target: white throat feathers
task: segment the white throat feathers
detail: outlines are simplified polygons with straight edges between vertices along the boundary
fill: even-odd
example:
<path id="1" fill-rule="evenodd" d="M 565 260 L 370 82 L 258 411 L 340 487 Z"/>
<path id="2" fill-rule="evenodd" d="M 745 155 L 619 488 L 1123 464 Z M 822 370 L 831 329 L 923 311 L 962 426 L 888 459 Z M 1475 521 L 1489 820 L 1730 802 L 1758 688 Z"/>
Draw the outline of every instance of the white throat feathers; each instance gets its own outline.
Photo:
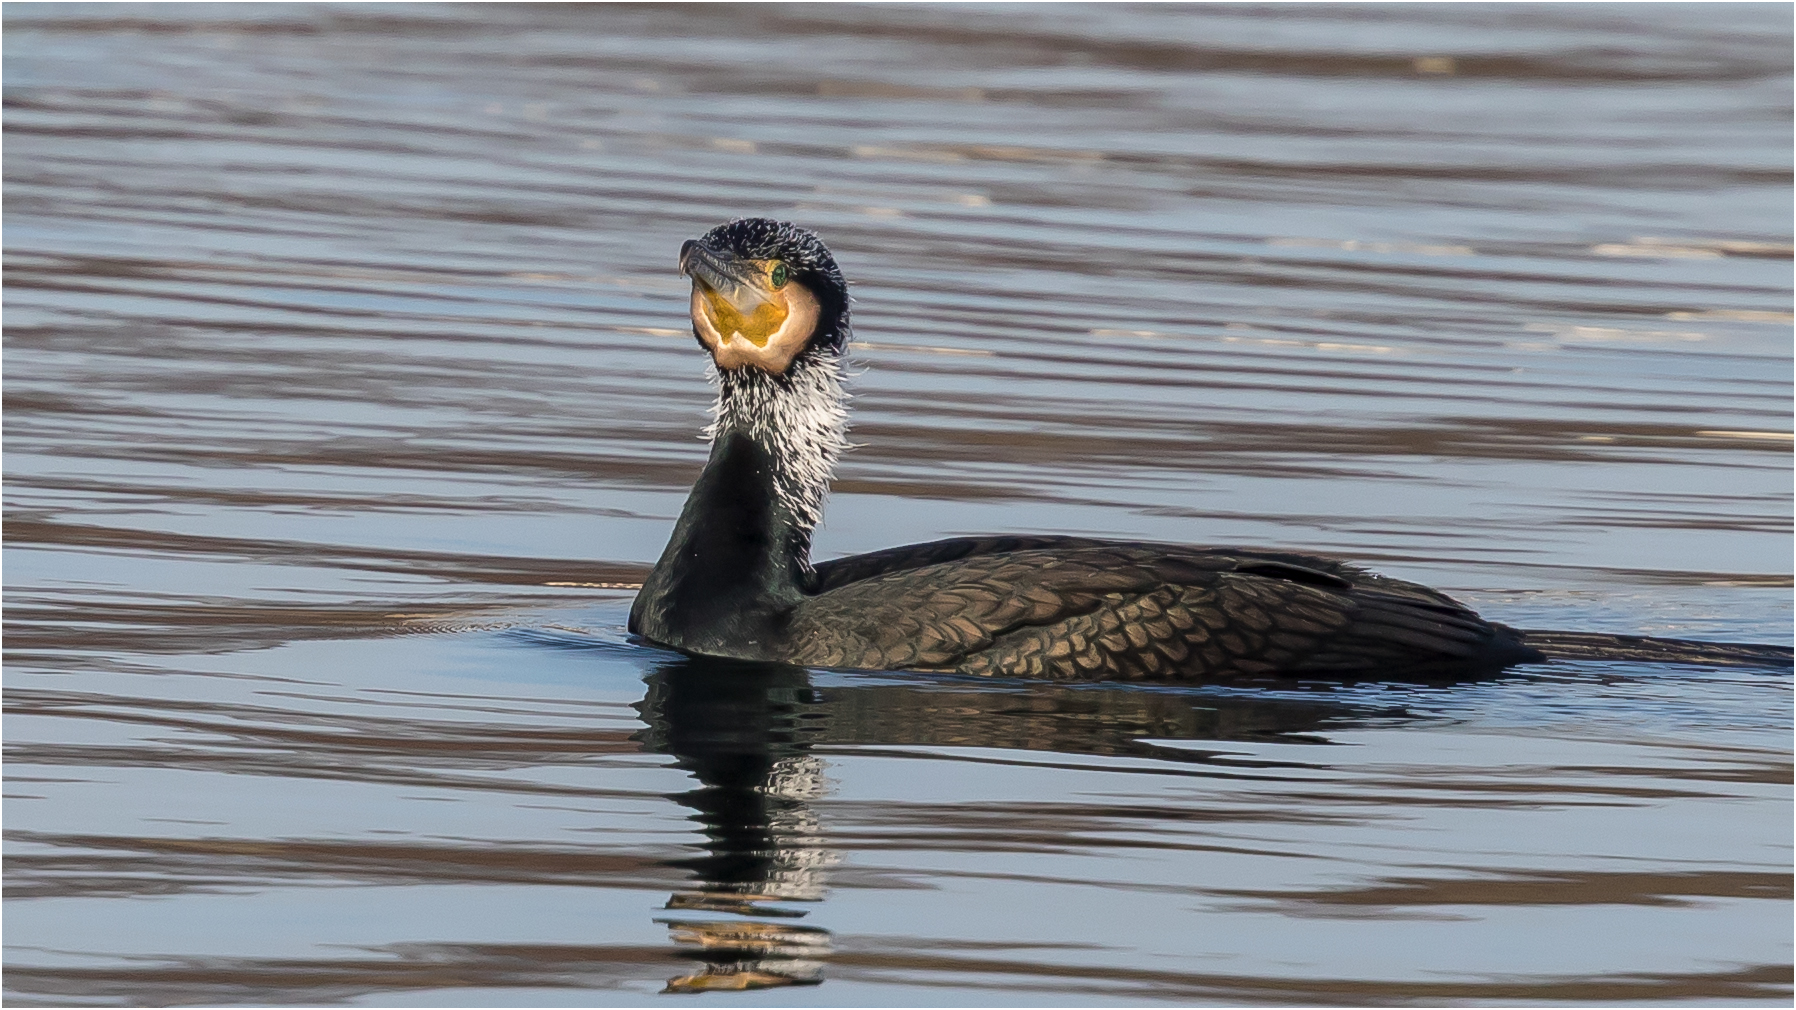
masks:
<path id="1" fill-rule="evenodd" d="M 712 409 L 714 420 L 704 431 L 711 441 L 735 431 L 751 438 L 767 449 L 775 465 L 775 492 L 778 503 L 791 513 L 806 532 L 813 530 L 821 518 L 829 481 L 840 454 L 847 448 L 848 396 L 842 386 L 842 361 L 834 354 L 811 354 L 795 360 L 785 374 L 776 376 L 754 367 L 722 370 L 712 366 L 707 376 L 718 389 L 718 397 Z"/>

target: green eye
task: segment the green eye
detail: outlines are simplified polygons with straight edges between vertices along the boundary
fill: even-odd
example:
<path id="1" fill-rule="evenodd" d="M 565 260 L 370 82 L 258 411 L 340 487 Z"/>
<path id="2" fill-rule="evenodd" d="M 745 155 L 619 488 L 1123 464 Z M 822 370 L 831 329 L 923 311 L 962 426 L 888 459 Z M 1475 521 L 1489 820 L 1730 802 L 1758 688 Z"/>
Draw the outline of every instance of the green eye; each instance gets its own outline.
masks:
<path id="1" fill-rule="evenodd" d="M 775 264 L 770 273 L 770 282 L 772 287 L 776 289 L 781 287 L 788 281 L 788 268 L 784 263 Z"/>

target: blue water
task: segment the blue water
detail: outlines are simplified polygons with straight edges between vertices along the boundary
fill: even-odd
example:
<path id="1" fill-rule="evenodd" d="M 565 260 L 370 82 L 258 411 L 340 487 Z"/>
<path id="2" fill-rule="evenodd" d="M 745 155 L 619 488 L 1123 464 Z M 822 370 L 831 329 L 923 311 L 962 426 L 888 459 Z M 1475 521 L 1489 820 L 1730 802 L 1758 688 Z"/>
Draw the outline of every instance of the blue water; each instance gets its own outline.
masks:
<path id="1" fill-rule="evenodd" d="M 1791 28 L 1776 6 L 1036 6 L 7 5 L 6 17 L 6 990 L 9 1005 L 1240 1005 L 1788 1004 L 1791 990 L 1791 681 L 1788 671 L 1566 662 L 1463 685 L 1068 686 L 703 663 L 630 641 L 623 620 L 702 460 L 707 387 L 674 261 L 681 241 L 732 215 L 773 214 L 817 229 L 854 284 L 855 429 L 816 543 L 819 558 L 971 532 L 1039 531 L 1326 551 L 1447 590 L 1496 620 L 1527 626 L 1788 644 L 1791 634 Z"/>

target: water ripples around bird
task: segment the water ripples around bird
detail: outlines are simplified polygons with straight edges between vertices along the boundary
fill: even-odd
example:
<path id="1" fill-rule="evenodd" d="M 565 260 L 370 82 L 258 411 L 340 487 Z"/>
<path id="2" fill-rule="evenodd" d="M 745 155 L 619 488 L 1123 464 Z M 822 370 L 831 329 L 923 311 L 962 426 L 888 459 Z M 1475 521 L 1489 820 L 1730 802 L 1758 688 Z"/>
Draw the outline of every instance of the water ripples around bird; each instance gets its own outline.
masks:
<path id="1" fill-rule="evenodd" d="M 816 545 L 821 558 L 970 532 L 1039 532 L 1308 549 L 1435 585 L 1512 625 L 1788 644 L 1791 628 L 1791 34 L 1779 7 L 9 5 L 6 11 L 6 975 L 11 1005 L 681 1003 L 692 992 L 779 1003 L 1788 1004 L 1791 982 L 1789 673 L 1570 662 L 1462 685 L 1055 686 L 702 662 L 632 642 L 623 618 L 702 460 L 707 387 L 674 260 L 683 240 L 744 213 L 800 221 L 826 238 L 854 287 L 854 429 Z"/>

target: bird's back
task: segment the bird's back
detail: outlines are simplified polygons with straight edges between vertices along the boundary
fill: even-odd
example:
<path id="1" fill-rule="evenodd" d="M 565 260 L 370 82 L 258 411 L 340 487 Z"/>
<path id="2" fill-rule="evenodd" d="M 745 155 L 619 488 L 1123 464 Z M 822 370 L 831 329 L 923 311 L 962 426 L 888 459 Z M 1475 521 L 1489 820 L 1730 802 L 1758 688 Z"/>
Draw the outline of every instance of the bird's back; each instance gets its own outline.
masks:
<path id="1" fill-rule="evenodd" d="M 951 539 L 820 563 L 808 595 L 792 614 L 787 633 L 791 661 L 809 665 L 874 669 L 920 669 L 1047 679 L 1201 680 L 1266 675 L 1439 677 L 1476 675 L 1540 657 L 1501 625 L 1493 625 L 1445 595 L 1422 586 L 1379 576 L 1333 559 L 1297 554 L 1065 537 L 1030 536 Z"/>

